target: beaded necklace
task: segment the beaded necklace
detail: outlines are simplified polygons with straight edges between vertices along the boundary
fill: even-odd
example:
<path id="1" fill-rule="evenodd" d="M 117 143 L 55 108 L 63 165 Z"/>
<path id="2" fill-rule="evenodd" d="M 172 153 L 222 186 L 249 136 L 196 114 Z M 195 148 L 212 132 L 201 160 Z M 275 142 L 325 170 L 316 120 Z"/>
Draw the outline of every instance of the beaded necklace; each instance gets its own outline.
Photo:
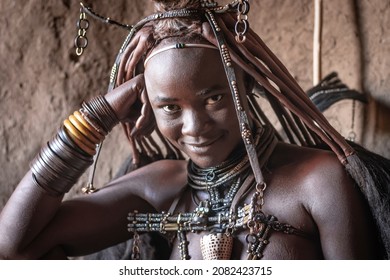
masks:
<path id="1" fill-rule="evenodd" d="M 189 161 L 188 168 L 188 184 L 192 189 L 192 195 L 195 196 L 195 191 L 207 191 L 209 198 L 208 200 L 212 211 L 220 211 L 229 209 L 232 201 L 234 197 L 241 185 L 244 174 L 247 174 L 250 167 L 248 157 L 243 149 L 239 149 L 230 160 L 224 162 L 217 166 L 209 168 L 201 168 L 197 166 L 191 161 Z"/>

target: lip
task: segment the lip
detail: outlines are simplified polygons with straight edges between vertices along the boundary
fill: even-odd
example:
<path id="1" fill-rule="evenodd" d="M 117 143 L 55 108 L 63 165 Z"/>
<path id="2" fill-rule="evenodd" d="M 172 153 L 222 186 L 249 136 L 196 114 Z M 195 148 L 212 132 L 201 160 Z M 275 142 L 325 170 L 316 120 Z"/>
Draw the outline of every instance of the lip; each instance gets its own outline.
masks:
<path id="1" fill-rule="evenodd" d="M 218 141 L 222 136 L 217 136 L 219 137 L 205 141 L 197 143 L 185 142 L 184 143 L 190 150 L 196 153 L 203 153 L 208 152 L 208 151 L 214 143 Z"/>

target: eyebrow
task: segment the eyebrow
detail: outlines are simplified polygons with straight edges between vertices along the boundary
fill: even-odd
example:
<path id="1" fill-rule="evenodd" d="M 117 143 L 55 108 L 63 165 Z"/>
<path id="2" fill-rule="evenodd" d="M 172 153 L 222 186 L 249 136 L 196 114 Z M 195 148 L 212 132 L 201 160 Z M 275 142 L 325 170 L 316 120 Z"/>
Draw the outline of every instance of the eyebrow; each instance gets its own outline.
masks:
<path id="1" fill-rule="evenodd" d="M 154 98 L 154 102 L 159 103 L 165 103 L 176 102 L 180 99 L 176 98 L 175 98 L 160 96 L 156 96 L 158 97 Z"/>
<path id="2" fill-rule="evenodd" d="M 228 90 L 229 92 L 229 88 L 227 87 L 225 87 L 217 85 L 218 86 L 213 86 L 213 87 L 202 90 L 196 93 L 196 96 L 202 96 L 207 95 L 214 92 L 224 91 Z"/>
<path id="3" fill-rule="evenodd" d="M 210 88 L 204 89 L 194 94 L 197 96 L 204 96 L 214 92 L 225 91 L 229 91 L 229 88 L 220 86 L 215 86 Z M 179 98 L 168 97 L 164 96 L 158 96 L 153 99 L 153 101 L 156 103 L 172 103 L 176 102 L 180 100 Z"/>

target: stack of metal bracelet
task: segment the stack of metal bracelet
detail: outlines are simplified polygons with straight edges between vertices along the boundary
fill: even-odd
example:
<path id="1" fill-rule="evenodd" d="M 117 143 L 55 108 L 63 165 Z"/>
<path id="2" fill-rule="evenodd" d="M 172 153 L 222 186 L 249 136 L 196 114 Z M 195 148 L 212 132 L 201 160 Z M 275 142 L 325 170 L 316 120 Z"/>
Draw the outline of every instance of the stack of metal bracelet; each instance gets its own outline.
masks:
<path id="1" fill-rule="evenodd" d="M 103 141 L 105 137 L 119 121 L 115 113 L 103 96 L 98 96 L 87 102 L 83 102 L 82 107 L 79 111 L 76 111 L 65 120 L 55 136 L 44 146 L 30 165 L 33 179 L 36 185 L 42 188 L 51 195 L 59 196 L 69 191 L 72 186 L 76 183 L 78 179 L 93 162 L 93 157 L 96 153 L 97 146 Z"/>

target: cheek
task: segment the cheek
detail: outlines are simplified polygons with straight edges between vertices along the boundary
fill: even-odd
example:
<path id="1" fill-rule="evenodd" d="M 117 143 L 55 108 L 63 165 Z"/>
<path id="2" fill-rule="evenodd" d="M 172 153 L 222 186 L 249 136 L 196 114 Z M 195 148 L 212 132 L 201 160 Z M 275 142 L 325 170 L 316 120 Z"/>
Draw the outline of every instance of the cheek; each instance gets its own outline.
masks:
<path id="1" fill-rule="evenodd" d="M 235 109 L 233 101 L 232 101 L 230 96 L 227 96 L 228 100 L 227 101 L 224 105 L 222 109 L 218 110 L 218 111 L 215 115 L 214 113 L 214 118 L 217 119 L 217 122 L 225 127 L 233 128 L 237 128 L 238 129 L 239 127 L 236 110 Z"/>
<path id="2" fill-rule="evenodd" d="M 180 131 L 181 129 L 179 124 L 178 121 L 167 120 L 166 118 L 162 117 L 155 113 L 156 123 L 158 128 L 164 137 L 172 141 L 177 140 L 180 136 Z"/>

